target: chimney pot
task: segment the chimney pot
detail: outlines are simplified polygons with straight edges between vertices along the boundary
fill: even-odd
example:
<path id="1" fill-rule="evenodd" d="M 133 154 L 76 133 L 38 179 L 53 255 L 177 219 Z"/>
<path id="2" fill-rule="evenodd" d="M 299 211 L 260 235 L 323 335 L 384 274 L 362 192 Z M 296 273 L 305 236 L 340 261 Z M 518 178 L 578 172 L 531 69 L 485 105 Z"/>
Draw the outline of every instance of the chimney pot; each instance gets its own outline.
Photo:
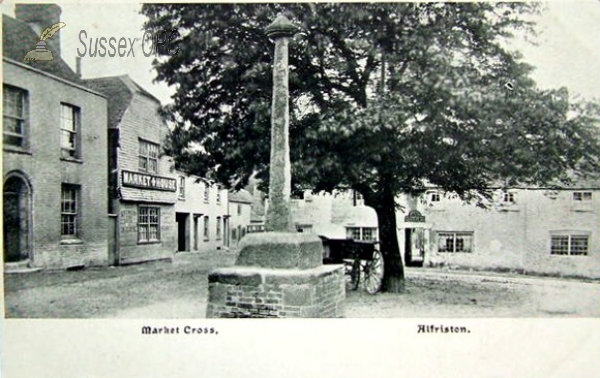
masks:
<path id="1" fill-rule="evenodd" d="M 17 19 L 28 24 L 39 36 L 43 30 L 60 21 L 60 16 L 62 12 L 61 8 L 56 4 L 16 4 L 15 9 L 15 15 Z M 60 39 L 60 32 L 57 33 L 48 40 L 50 47 L 55 56 L 60 56 L 61 52 Z"/>

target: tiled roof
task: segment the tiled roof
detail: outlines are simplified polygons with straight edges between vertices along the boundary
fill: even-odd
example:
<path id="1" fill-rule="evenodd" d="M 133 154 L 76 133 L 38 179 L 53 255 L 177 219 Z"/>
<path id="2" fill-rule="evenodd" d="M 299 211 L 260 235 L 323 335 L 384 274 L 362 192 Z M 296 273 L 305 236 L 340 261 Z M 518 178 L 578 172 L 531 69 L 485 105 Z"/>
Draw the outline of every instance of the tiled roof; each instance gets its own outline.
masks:
<path id="1" fill-rule="evenodd" d="M 104 77 L 106 78 L 87 79 L 85 82 L 87 86 L 103 94 L 107 97 L 108 109 L 108 128 L 117 128 L 127 108 L 128 108 L 133 97 L 133 93 L 125 83 L 117 77 Z"/>
<path id="2" fill-rule="evenodd" d="M 258 209 L 256 207 L 254 202 L 252 205 L 250 218 L 251 222 L 257 222 L 264 221 L 265 217 L 264 208 Z"/>
<path id="3" fill-rule="evenodd" d="M 28 24 L 4 14 L 3 15 L 2 39 L 3 41 L 3 56 L 22 63 L 27 64 L 36 69 L 46 72 L 63 79 L 80 85 L 84 85 L 82 80 L 66 63 L 62 58 L 55 53 L 53 60 L 47 61 L 42 61 L 24 62 L 23 60 L 26 54 L 35 48 L 35 44 L 39 41 L 39 36 L 32 30 Z"/>
<path id="4" fill-rule="evenodd" d="M 229 202 L 246 203 L 252 204 L 253 202 L 253 198 L 251 194 L 247 191 L 243 189 L 241 190 L 236 192 L 234 191 L 230 191 L 228 196 L 229 200 Z"/>
<path id="5" fill-rule="evenodd" d="M 159 100 L 135 82 L 127 75 L 122 75 L 118 76 L 114 76 L 89 79 L 84 80 L 85 85 L 105 95 L 108 101 L 108 114 L 109 128 L 117 128 L 121 120 L 124 113 L 131 102 L 134 93 L 140 94 L 147 97 L 160 104 Z"/>

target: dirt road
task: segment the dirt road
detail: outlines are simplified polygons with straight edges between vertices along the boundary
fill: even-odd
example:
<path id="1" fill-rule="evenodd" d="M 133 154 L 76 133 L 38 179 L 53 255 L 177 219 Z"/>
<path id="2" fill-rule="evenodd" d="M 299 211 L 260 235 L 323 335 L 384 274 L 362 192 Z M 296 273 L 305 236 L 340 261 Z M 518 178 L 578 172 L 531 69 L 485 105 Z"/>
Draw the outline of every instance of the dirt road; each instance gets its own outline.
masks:
<path id="1" fill-rule="evenodd" d="M 227 250 L 203 254 L 178 254 L 172 263 L 154 263 L 79 271 L 40 272 L 5 275 L 5 316 L 9 318 L 201 318 L 205 316 L 207 293 L 207 274 L 214 267 L 233 265 L 236 254 Z M 370 295 L 361 290 L 347 293 L 345 316 L 350 318 L 369 317 L 594 317 L 600 317 L 600 283 L 544 278 L 535 278 L 493 274 L 458 272 L 411 268 L 407 270 L 406 294 L 382 294 Z"/>

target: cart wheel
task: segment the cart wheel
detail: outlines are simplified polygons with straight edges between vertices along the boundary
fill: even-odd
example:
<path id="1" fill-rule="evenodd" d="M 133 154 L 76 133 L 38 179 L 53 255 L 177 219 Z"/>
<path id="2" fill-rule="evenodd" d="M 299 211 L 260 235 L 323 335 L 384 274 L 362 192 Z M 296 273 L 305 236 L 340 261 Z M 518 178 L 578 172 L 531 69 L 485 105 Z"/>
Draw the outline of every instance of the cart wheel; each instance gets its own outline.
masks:
<path id="1" fill-rule="evenodd" d="M 345 266 L 346 284 L 347 290 L 351 290 L 353 291 L 358 289 L 360 281 L 360 260 L 345 260 Z"/>
<path id="2" fill-rule="evenodd" d="M 372 261 L 366 261 L 363 266 L 363 276 L 364 286 L 366 290 L 369 294 L 375 294 L 381 289 L 384 272 L 383 259 L 381 254 L 378 250 L 374 250 L 373 257 Z"/>

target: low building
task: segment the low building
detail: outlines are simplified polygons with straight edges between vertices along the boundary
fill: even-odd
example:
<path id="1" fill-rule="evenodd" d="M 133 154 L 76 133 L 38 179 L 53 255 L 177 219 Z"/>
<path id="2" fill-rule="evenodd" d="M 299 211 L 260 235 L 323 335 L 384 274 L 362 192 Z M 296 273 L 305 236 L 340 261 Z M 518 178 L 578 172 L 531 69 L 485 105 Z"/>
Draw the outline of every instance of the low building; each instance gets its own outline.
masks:
<path id="1" fill-rule="evenodd" d="M 109 231 L 107 215 L 107 103 L 104 95 L 86 86 L 62 59 L 60 47 L 60 30 L 47 43 L 53 54 L 53 60 L 24 62 L 24 58 L 39 39 L 40 31 L 60 21 L 61 8 L 54 4 L 18 4 L 15 9 L 16 19 L 3 14 L 3 187 L 4 261 L 8 264 L 18 264 L 22 267 L 51 268 L 66 268 L 108 264 L 107 237 Z"/>
<path id="2" fill-rule="evenodd" d="M 341 191 L 331 194 L 327 193 L 313 194 L 309 191 L 305 191 L 302 199 L 291 199 L 292 220 L 298 232 L 312 233 L 333 238 L 348 238 L 357 240 L 374 241 L 379 240 L 377 216 L 374 209 L 364 205 L 363 201 L 351 191 Z"/>
<path id="3" fill-rule="evenodd" d="M 109 250 L 116 264 L 126 264 L 154 260 L 172 258 L 176 250 L 176 227 L 175 204 L 177 200 L 177 177 L 173 171 L 171 159 L 162 155 L 162 145 L 168 133 L 167 125 L 158 113 L 160 101 L 133 81 L 128 75 L 90 79 L 85 81 L 87 85 L 106 95 L 108 102 L 108 157 L 110 173 L 109 177 L 108 194 L 110 203 L 109 210 L 112 222 L 109 238 Z"/>
<path id="4" fill-rule="evenodd" d="M 463 203 L 460 199 L 436 190 L 429 191 L 425 197 L 413 202 L 424 217 L 424 222 L 411 223 L 400 220 L 398 224 L 400 229 L 421 228 L 423 232 L 424 263 L 428 266 L 442 266 L 505 270 L 543 274 L 600 278 L 600 187 L 594 183 L 581 183 L 572 187 L 559 189 L 521 188 L 498 190 L 489 208 L 483 209 L 473 205 Z"/>
<path id="5" fill-rule="evenodd" d="M 228 191 L 202 178 L 185 174 L 177 171 L 178 188 L 177 201 L 175 205 L 177 237 L 177 248 L 178 252 L 191 251 L 211 251 L 228 247 L 230 243 L 229 236 Z"/>
<path id="6" fill-rule="evenodd" d="M 243 238 L 247 232 L 259 232 L 263 230 L 255 227 L 251 224 L 253 196 L 247 191 L 243 189 L 239 191 L 229 191 L 229 199 L 230 231 L 231 231 L 230 238 L 232 246 L 237 246 L 238 242 Z"/>
<path id="7" fill-rule="evenodd" d="M 248 232 L 264 232 L 265 220 L 266 220 L 265 207 L 266 195 L 258 187 L 259 181 L 253 177 L 251 177 L 248 184 L 244 189 L 251 195 L 252 199 L 250 220 L 250 224 L 248 228 Z"/>

